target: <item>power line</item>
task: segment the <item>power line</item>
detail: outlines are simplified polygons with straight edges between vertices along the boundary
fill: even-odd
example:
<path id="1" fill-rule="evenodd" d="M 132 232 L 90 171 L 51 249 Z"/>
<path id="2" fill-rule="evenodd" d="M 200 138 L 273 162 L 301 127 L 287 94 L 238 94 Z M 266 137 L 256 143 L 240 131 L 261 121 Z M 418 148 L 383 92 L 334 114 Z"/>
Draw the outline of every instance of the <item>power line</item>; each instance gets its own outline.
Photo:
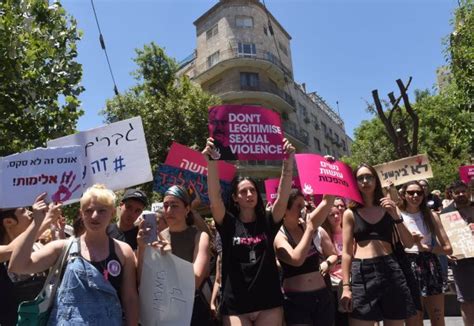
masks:
<path id="1" fill-rule="evenodd" d="M 108 66 L 112 81 L 113 81 L 114 88 L 113 89 L 116 96 L 119 96 L 119 92 L 116 83 L 115 79 L 111 65 L 108 54 L 105 44 L 104 38 L 102 33 L 101 30 L 98 18 L 94 4 L 94 0 L 91 0 L 91 3 L 95 19 L 99 33 L 99 40 L 101 47 L 104 51 Z M 119 100 L 120 102 L 120 97 Z"/>

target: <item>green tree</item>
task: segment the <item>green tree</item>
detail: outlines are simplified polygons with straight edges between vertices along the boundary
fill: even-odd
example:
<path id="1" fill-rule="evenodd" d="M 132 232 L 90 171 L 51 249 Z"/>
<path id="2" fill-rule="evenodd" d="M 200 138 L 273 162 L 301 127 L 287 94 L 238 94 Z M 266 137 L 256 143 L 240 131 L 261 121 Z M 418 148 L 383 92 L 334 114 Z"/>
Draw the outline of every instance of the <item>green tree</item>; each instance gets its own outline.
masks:
<path id="1" fill-rule="evenodd" d="M 167 56 L 164 50 L 156 44 L 152 43 L 136 50 L 137 56 L 134 60 L 139 67 L 133 74 L 138 84 L 128 90 L 122 95 L 116 96 L 112 99 L 107 101 L 106 108 L 102 111 L 108 123 L 137 116 L 141 116 L 147 141 L 149 155 L 153 171 L 157 168 L 158 164 L 164 162 L 172 141 L 175 141 L 185 145 L 203 147 L 208 134 L 207 123 L 207 107 L 220 103 L 219 99 L 205 92 L 198 86 L 194 84 L 185 76 L 176 77 L 178 66 L 175 60 Z M 145 190 L 151 192 L 151 184 L 145 185 Z"/>
<path id="2" fill-rule="evenodd" d="M 431 182 L 433 188 L 443 189 L 447 185 L 459 177 L 458 170 L 459 166 L 468 162 L 474 151 L 473 117 L 472 112 L 474 93 L 474 13 L 472 0 L 463 0 L 455 13 L 453 32 L 447 44 L 448 66 L 452 73 L 449 85 L 438 94 L 433 94 L 427 90 L 415 90 L 415 102 L 412 106 L 419 118 L 419 127 L 418 152 L 428 154 L 433 171 L 434 177 Z M 354 166 L 362 162 L 373 164 L 378 164 L 396 159 L 395 150 L 381 121 L 376 117 L 369 121 L 365 121 L 355 130 L 355 138 L 352 148 L 352 157 L 343 159 Z M 406 120 L 403 112 L 398 118 L 398 122 Z M 373 107 L 369 106 L 369 111 L 374 113 Z M 414 141 L 409 137 L 408 141 Z"/>
<path id="3" fill-rule="evenodd" d="M 34 0 L 5 0 L 0 3 L 0 157 L 17 152 L 45 145 L 46 140 L 66 135 L 74 132 L 77 121 L 82 112 L 78 98 L 83 89 L 79 84 L 82 74 L 82 66 L 75 61 L 77 55 L 76 42 L 81 38 L 75 22 L 57 2 L 48 6 L 48 1 Z"/>

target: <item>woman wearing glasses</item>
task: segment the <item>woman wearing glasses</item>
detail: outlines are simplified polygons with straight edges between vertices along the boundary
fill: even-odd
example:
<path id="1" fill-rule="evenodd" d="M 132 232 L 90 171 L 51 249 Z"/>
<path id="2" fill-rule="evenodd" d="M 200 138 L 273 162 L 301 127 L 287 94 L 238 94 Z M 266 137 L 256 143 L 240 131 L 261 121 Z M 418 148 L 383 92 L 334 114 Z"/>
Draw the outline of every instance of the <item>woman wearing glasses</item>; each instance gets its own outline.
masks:
<path id="1" fill-rule="evenodd" d="M 373 167 L 362 163 L 355 171 L 358 187 L 363 199 L 363 204 L 351 202 L 343 217 L 343 245 L 342 260 L 343 290 L 340 302 L 341 309 L 350 313 L 350 325 L 373 326 L 375 321 L 383 320 L 384 325 L 393 326 L 403 325 L 405 319 L 415 314 L 415 308 L 403 273 L 392 252 L 392 238 L 394 230 L 397 230 L 405 247 L 413 246 L 413 237 L 404 224 L 399 212 L 393 200 L 383 196 L 381 184 Z"/>
<path id="2" fill-rule="evenodd" d="M 423 189 L 419 182 L 415 181 L 410 181 L 402 187 L 402 202 L 400 205 L 401 213 L 406 225 L 411 232 L 413 236 L 415 244 L 410 248 L 405 248 L 410 265 L 417 280 L 421 295 L 423 305 L 427 311 L 431 321 L 431 325 L 438 326 L 444 326 L 444 307 L 443 280 L 441 267 L 437 254 L 451 255 L 452 251 L 451 245 L 438 215 L 430 210 L 427 206 Z M 407 325 L 412 326 L 423 324 L 423 314 L 420 310 L 417 315 L 407 320 Z"/>

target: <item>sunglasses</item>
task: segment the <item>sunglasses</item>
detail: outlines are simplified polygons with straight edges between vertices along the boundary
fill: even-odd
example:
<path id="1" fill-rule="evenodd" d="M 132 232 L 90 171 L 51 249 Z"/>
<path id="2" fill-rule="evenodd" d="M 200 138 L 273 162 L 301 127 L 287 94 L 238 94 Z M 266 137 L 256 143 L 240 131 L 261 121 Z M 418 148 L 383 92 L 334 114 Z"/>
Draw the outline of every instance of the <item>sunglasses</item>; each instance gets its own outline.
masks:
<path id="1" fill-rule="evenodd" d="M 415 194 L 420 197 L 424 195 L 424 192 L 423 191 L 407 190 L 406 193 L 411 196 L 414 196 Z"/>
<path id="2" fill-rule="evenodd" d="M 356 177 L 357 181 L 360 183 L 365 182 L 363 181 L 368 181 L 366 182 L 370 183 L 374 181 L 374 176 L 370 174 L 363 174 L 365 175 L 360 175 Z"/>

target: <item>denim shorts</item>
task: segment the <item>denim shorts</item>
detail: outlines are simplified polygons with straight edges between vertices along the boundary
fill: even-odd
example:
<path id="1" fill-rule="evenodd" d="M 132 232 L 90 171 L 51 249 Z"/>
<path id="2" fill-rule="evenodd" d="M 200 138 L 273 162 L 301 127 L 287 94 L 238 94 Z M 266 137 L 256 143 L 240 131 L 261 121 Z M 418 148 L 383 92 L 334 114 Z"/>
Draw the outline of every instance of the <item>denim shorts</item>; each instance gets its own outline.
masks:
<path id="1" fill-rule="evenodd" d="M 283 303 L 286 325 L 300 325 L 302 324 L 307 325 L 330 326 L 334 324 L 335 309 L 335 305 L 331 291 L 326 288 L 315 290 L 316 291 L 298 292 L 285 292 L 284 305 Z"/>
<path id="2" fill-rule="evenodd" d="M 367 259 L 353 259 L 352 266 L 352 304 L 353 310 L 349 317 L 362 320 L 379 321 L 387 319 L 392 320 L 403 320 L 416 314 L 416 310 L 403 273 L 393 255 L 384 256 Z"/>

